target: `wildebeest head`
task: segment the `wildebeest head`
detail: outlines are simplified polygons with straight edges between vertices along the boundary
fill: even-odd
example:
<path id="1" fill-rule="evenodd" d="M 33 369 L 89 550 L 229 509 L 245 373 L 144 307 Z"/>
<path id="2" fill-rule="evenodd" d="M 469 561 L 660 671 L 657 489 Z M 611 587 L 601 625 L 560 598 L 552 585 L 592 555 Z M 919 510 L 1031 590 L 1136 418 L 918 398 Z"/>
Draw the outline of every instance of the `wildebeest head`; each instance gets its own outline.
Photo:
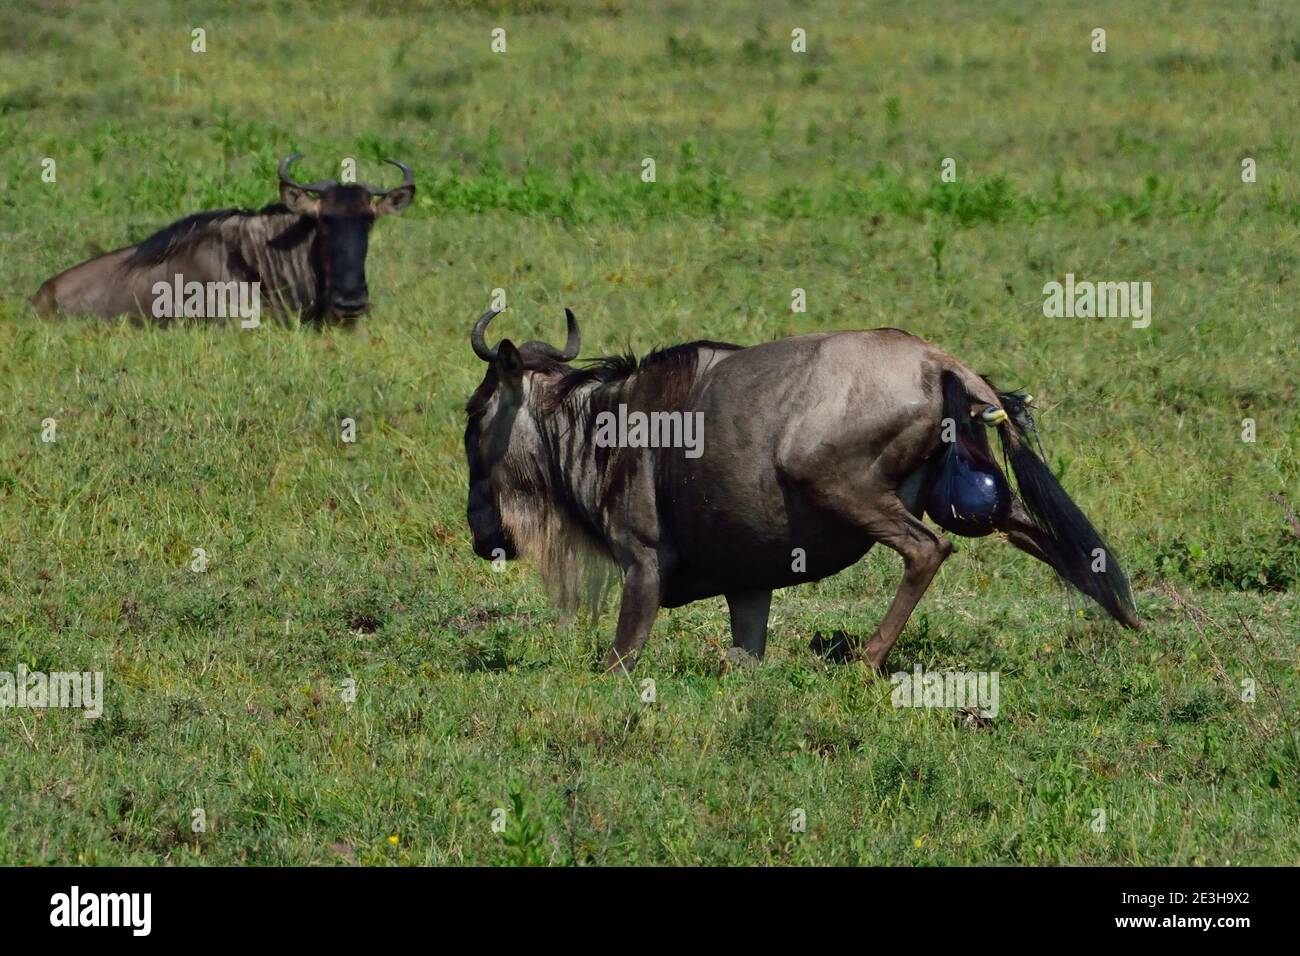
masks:
<path id="1" fill-rule="evenodd" d="M 288 168 L 301 154 L 294 154 L 282 160 L 279 166 L 281 200 L 288 209 L 315 222 L 316 236 L 313 249 L 318 276 L 318 301 L 322 312 L 330 312 L 343 319 L 356 318 L 369 308 L 365 268 L 369 233 L 376 219 L 383 215 L 402 212 L 411 202 L 414 194 L 413 173 L 406 165 L 391 159 L 385 161 L 403 170 L 405 180 L 399 187 L 381 191 L 363 183 L 341 184 L 331 179 L 304 185 L 289 179 Z"/>
<path id="2" fill-rule="evenodd" d="M 517 486 L 531 470 L 521 464 L 537 452 L 538 431 L 528 399 L 535 374 L 559 375 L 565 369 L 564 364 L 576 358 L 580 349 L 580 333 L 574 313 L 566 309 L 568 333 L 565 347 L 562 351 L 544 342 L 528 341 L 518 348 L 507 338 L 491 349 L 485 342 L 487 324 L 500 312 L 493 310 L 478 318 L 470 338 L 475 354 L 488 365 L 485 377 L 467 404 L 468 422 L 464 438 L 469 470 L 468 518 L 475 554 L 488 560 L 516 558 L 518 544 L 502 520 L 501 497 L 527 491 Z"/>

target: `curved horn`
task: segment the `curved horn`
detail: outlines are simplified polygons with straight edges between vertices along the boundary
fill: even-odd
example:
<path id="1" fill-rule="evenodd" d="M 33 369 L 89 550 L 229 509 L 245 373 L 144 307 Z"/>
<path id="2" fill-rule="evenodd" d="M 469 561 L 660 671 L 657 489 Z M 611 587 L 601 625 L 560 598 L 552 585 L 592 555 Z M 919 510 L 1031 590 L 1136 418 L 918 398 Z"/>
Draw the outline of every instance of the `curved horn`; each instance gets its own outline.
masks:
<path id="1" fill-rule="evenodd" d="M 476 355 L 485 362 L 493 362 L 497 357 L 497 350 L 488 347 L 485 340 L 485 334 L 488 324 L 501 312 L 498 310 L 488 310 L 476 322 L 471 334 L 471 344 Z"/>
<path id="2" fill-rule="evenodd" d="M 383 162 L 393 165 L 402 170 L 404 177 L 403 183 L 398 186 L 383 190 L 378 190 L 367 185 L 367 188 L 374 197 L 382 197 L 393 191 L 409 187 L 414 184 L 414 180 L 413 171 L 406 165 L 396 160 L 389 158 L 385 158 Z"/>
<path id="3" fill-rule="evenodd" d="M 569 362 L 576 358 L 580 349 L 581 337 L 576 318 L 570 309 L 565 309 L 568 331 L 566 343 L 563 351 L 545 342 L 539 341 L 530 341 L 525 343 L 524 347 L 552 359 L 564 362 Z"/>
<path id="4" fill-rule="evenodd" d="M 318 192 L 328 189 L 335 183 L 331 180 L 325 180 L 306 185 L 298 183 L 291 179 L 288 174 L 289 166 L 303 155 L 299 153 L 294 153 L 281 160 L 278 170 L 280 182 L 286 185 L 308 192 Z"/>
<path id="5" fill-rule="evenodd" d="M 564 361 L 568 362 L 577 358 L 580 350 L 581 336 L 576 318 L 570 309 L 566 308 L 565 311 L 567 323 L 567 339 L 565 347 L 560 357 Z"/>

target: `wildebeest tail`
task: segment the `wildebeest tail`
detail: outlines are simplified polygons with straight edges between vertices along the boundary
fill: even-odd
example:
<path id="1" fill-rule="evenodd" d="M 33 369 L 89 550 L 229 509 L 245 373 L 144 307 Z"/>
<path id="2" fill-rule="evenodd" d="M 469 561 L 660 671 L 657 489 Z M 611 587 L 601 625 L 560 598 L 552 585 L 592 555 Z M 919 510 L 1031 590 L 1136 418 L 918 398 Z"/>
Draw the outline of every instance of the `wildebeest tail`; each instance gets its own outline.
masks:
<path id="1" fill-rule="evenodd" d="M 943 413 L 945 420 L 951 418 L 957 431 L 965 440 L 964 447 L 984 464 L 996 467 L 991 454 L 985 430 L 971 413 L 973 408 L 982 403 L 988 403 L 997 393 L 980 380 L 977 388 L 985 394 L 979 395 L 970 378 L 970 373 L 945 368 L 940 376 L 943 399 Z"/>
<path id="2" fill-rule="evenodd" d="M 1017 393 L 997 393 L 1007 417 L 998 427 L 1003 452 L 1014 476 L 1020 501 L 1040 533 L 1034 536 L 1035 542 L 1044 552 L 1049 564 L 1069 583 L 1093 599 L 1119 622 L 1134 628 L 1139 626 L 1128 580 L 1114 552 L 1062 487 L 1048 466 L 1031 448 L 1027 432 L 1034 427 L 1025 396 Z"/>

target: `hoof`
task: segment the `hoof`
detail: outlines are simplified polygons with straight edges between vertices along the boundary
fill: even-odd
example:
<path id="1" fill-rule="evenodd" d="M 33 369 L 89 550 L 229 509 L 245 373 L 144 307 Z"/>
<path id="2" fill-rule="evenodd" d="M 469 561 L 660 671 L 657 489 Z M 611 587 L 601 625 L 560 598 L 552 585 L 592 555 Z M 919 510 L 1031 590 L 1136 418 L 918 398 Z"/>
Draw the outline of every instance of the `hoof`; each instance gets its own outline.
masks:
<path id="1" fill-rule="evenodd" d="M 724 658 L 727 670 L 734 669 L 747 669 L 757 666 L 761 661 L 758 657 L 742 647 L 734 646 L 726 651 Z"/>
<path id="2" fill-rule="evenodd" d="M 810 643 L 810 647 L 813 652 L 833 663 L 847 663 L 855 659 L 855 651 L 859 642 L 857 638 L 837 629 L 828 636 L 824 636 L 820 631 L 815 633 Z"/>
<path id="3" fill-rule="evenodd" d="M 995 718 L 991 711 L 968 706 L 960 708 L 955 712 L 955 721 L 958 726 L 968 729 L 980 730 L 992 726 Z"/>
<path id="4" fill-rule="evenodd" d="M 887 660 L 875 661 L 868 653 L 863 653 L 859 659 L 877 676 L 887 678 L 891 675 L 887 665 Z"/>
<path id="5" fill-rule="evenodd" d="M 605 659 L 603 670 L 605 674 L 616 676 L 625 676 L 630 674 L 636 663 L 636 659 L 632 657 L 623 657 L 612 651 Z"/>

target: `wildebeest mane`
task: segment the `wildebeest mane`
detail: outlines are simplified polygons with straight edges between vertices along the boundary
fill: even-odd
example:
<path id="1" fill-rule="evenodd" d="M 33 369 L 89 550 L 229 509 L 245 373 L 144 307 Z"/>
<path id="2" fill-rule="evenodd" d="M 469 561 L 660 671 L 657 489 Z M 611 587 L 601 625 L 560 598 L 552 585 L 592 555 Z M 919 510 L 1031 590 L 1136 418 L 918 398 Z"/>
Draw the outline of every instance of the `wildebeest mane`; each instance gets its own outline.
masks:
<path id="1" fill-rule="evenodd" d="M 502 500 L 502 513 L 521 552 L 533 559 L 553 599 L 564 609 L 587 608 L 597 613 L 616 574 L 603 523 L 620 513 L 619 500 L 642 467 L 657 468 L 658 456 L 673 453 L 667 449 L 628 449 L 597 446 L 593 439 L 596 415 L 624 403 L 633 408 L 672 411 L 683 409 L 694 387 L 700 349 L 733 351 L 742 347 L 713 341 L 699 341 L 653 351 L 639 361 L 631 353 L 590 360 L 577 370 L 526 348 L 523 352 L 526 366 L 537 373 L 559 372 L 560 378 L 535 394 L 537 434 L 543 446 L 539 454 L 518 460 L 511 485 L 526 491 Z M 487 381 L 466 406 L 472 419 L 481 414 L 496 383 Z M 593 501 L 580 487 L 593 490 Z"/>
<path id="2" fill-rule="evenodd" d="M 698 354 L 701 349 L 732 351 L 743 348 L 739 345 L 708 340 L 699 341 L 655 349 L 639 361 L 632 352 L 590 360 L 583 368 L 568 371 L 561 380 L 556 391 L 556 398 L 562 401 L 584 386 L 594 383 L 599 387 L 592 394 L 593 402 L 603 410 L 612 398 L 616 404 L 620 395 L 626 398 L 627 384 L 635 375 L 639 393 L 657 395 L 657 404 L 661 410 L 674 410 L 685 397 L 694 383 Z"/>
<path id="3" fill-rule="evenodd" d="M 552 468 L 557 468 L 569 458 L 568 448 L 576 447 L 581 455 L 594 463 L 603 497 L 602 506 L 622 492 L 634 469 L 671 451 L 667 449 L 628 449 L 600 445 L 593 441 L 598 417 L 603 412 L 617 412 L 618 406 L 626 405 L 629 411 L 672 413 L 682 411 L 695 386 L 699 352 L 703 349 L 734 351 L 742 347 L 706 339 L 653 350 L 639 361 L 632 352 L 589 360 L 581 369 L 564 368 L 560 380 L 540 398 L 540 431 L 550 444 Z"/>
<path id="4" fill-rule="evenodd" d="M 245 218 L 289 213 L 289 209 L 281 203 L 272 203 L 257 211 L 239 208 L 231 208 L 200 212 L 182 218 L 157 231 L 138 244 L 132 254 L 124 264 L 126 268 L 135 269 L 147 268 L 162 264 L 170 257 L 201 238 L 212 228 L 232 218 L 241 217 Z M 296 230 L 291 228 L 283 233 L 271 244 L 281 247 L 295 246 L 300 239 L 286 244 L 281 241 Z"/>

